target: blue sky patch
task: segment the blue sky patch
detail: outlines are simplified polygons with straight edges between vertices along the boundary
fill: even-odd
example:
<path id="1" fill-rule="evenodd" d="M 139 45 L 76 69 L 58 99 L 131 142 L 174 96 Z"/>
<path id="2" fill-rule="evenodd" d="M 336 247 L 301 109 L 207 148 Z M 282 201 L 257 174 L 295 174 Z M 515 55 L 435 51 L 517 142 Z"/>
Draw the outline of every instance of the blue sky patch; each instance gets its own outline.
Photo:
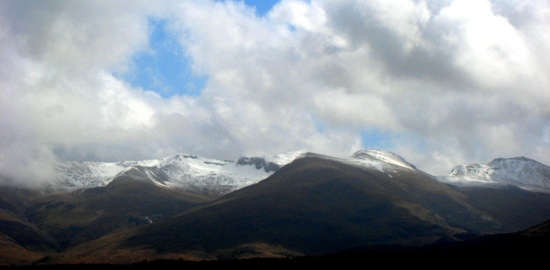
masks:
<path id="1" fill-rule="evenodd" d="M 175 95 L 181 95 L 196 96 L 200 95 L 207 82 L 207 77 L 197 75 L 192 72 L 192 61 L 186 54 L 184 49 L 179 43 L 175 36 L 167 31 L 166 21 L 162 20 L 149 20 L 150 33 L 149 42 L 150 50 L 136 54 L 133 59 L 133 68 L 129 73 L 122 76 L 124 80 L 128 81 L 133 87 L 140 87 L 146 90 L 151 90 L 156 92 L 163 97 L 169 97 Z"/>
<path id="2" fill-rule="evenodd" d="M 244 0 L 245 4 L 249 6 L 255 7 L 257 15 L 260 16 L 264 16 L 271 10 L 273 6 L 279 2 L 279 0 Z"/>
<path id="3" fill-rule="evenodd" d="M 389 149 L 393 146 L 391 134 L 387 132 L 383 132 L 376 129 L 368 129 L 370 130 L 365 130 L 361 132 L 362 141 L 363 145 L 367 150 L 372 148 L 377 149 Z"/>
<path id="4" fill-rule="evenodd" d="M 134 87 L 139 87 L 144 89 L 153 91 L 166 98 L 176 95 L 199 96 L 206 85 L 208 80 L 207 76 L 203 75 L 194 74 L 192 70 L 192 59 L 185 53 L 185 48 L 180 45 L 175 35 L 168 31 L 166 21 L 151 19 L 149 23 L 150 30 L 149 45 L 150 50 L 137 53 L 132 60 L 133 65 L 130 71 L 120 77 Z M 249 6 L 254 7 L 258 16 L 264 16 L 271 10 L 273 6 L 279 2 L 278 0 L 245 0 L 244 3 Z"/>

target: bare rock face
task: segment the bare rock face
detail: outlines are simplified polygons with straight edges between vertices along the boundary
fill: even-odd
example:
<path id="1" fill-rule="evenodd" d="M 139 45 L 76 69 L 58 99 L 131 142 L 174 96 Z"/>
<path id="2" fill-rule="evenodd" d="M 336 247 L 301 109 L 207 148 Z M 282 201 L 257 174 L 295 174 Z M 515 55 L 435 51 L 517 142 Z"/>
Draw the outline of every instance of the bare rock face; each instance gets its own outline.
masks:
<path id="1" fill-rule="evenodd" d="M 241 157 L 237 162 L 237 164 L 242 165 L 254 165 L 256 169 L 264 169 L 264 171 L 268 173 L 277 171 L 281 166 L 275 163 L 266 161 L 264 158 L 258 157 Z"/>

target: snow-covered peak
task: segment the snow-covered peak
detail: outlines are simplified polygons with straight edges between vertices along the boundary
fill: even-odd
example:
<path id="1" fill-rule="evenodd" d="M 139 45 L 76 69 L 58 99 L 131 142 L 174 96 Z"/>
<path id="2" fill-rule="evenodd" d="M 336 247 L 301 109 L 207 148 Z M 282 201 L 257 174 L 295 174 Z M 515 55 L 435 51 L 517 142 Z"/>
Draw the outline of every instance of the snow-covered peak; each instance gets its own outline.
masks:
<path id="1" fill-rule="evenodd" d="M 56 169 L 58 174 L 57 183 L 60 187 L 73 188 L 86 188 L 104 186 L 110 183 L 115 177 L 123 175 L 137 169 L 145 176 L 159 186 L 180 188 L 188 189 L 203 193 L 223 194 L 258 182 L 266 178 L 281 167 L 292 161 L 303 152 L 290 152 L 269 157 L 244 157 L 236 161 L 205 158 L 187 154 L 179 154 L 158 159 L 135 161 L 124 161 L 108 163 L 104 162 L 64 162 L 57 164 Z"/>
<path id="2" fill-rule="evenodd" d="M 486 164 L 480 164 L 460 165 L 455 167 L 448 176 L 439 179 L 452 184 L 467 185 L 500 184 L 517 186 L 526 189 L 546 192 L 550 192 L 550 167 L 531 159 L 523 157 L 516 157 L 514 158 L 497 158 Z"/>
<path id="3" fill-rule="evenodd" d="M 382 167 L 387 166 L 395 166 L 403 168 L 412 170 L 416 170 L 416 167 L 397 154 L 387 151 L 372 149 L 362 150 L 355 152 L 352 156 L 351 160 L 358 162 L 364 165 L 369 165 L 383 170 Z"/>

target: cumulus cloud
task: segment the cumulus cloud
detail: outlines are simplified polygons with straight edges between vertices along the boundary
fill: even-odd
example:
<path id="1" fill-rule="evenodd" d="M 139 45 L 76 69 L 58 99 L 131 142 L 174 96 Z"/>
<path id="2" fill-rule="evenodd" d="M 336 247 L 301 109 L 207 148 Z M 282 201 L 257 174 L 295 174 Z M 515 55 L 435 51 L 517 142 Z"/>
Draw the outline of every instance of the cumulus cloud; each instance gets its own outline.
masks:
<path id="1" fill-rule="evenodd" d="M 428 172 L 445 173 L 458 163 L 486 162 L 495 157 L 525 155 L 550 165 L 550 77 L 550 37 L 546 34 L 550 25 L 550 5 L 543 1 L 356 1 L 352 0 L 322 1 L 283 0 L 264 16 L 257 15 L 253 8 L 237 1 L 180 1 L 157 3 L 146 1 L 39 1 L 1 1 L 0 6 L 0 125 L 0 173 L 7 178 L 43 182 L 52 177 L 51 165 L 57 160 L 111 160 L 153 158 L 180 152 L 231 159 L 244 155 L 262 155 L 300 149 L 341 156 L 345 156 L 362 147 L 376 146 L 363 142 L 362 134 L 374 130 L 387 134 L 386 145 Z M 159 95 L 161 89 L 145 89 L 131 85 L 116 75 L 133 70 L 132 57 L 150 49 L 151 19 L 165 21 L 167 32 L 179 41 L 194 73 L 209 78 L 199 96 L 174 95 L 168 98 Z"/>

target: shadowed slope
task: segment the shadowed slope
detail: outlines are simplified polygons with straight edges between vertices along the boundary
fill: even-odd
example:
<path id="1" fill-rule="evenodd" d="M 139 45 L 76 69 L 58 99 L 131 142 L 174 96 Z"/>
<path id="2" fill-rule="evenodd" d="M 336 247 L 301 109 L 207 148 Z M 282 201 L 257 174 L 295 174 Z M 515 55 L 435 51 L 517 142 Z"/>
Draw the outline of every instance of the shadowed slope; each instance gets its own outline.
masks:
<path id="1" fill-rule="evenodd" d="M 495 220 L 499 222 L 499 232 L 515 232 L 543 222 L 550 218 L 550 194 L 539 192 L 533 192 L 525 190 L 512 186 L 498 187 L 500 188 L 482 187 L 466 187 L 459 189 L 467 197 L 469 202 L 478 209 L 488 214 Z"/>

